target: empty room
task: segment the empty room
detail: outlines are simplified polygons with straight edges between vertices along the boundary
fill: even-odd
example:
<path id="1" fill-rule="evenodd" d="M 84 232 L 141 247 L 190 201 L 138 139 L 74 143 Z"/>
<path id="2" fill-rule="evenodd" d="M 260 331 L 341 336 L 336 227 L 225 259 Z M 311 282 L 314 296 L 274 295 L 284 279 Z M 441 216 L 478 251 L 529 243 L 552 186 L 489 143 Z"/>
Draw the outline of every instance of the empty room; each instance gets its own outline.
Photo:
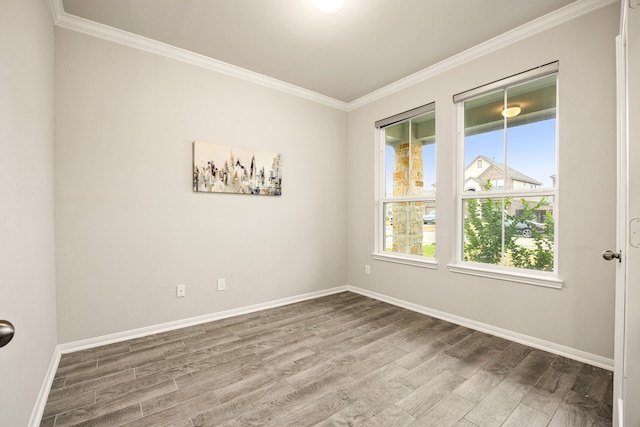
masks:
<path id="1" fill-rule="evenodd" d="M 639 426 L 640 288 L 640 181 L 638 140 L 640 87 L 632 77 L 640 71 L 640 2 L 633 0 L 448 1 L 444 0 L 268 0 L 6 0 L 0 14 L 0 399 L 1 427 L 124 426 Z"/>

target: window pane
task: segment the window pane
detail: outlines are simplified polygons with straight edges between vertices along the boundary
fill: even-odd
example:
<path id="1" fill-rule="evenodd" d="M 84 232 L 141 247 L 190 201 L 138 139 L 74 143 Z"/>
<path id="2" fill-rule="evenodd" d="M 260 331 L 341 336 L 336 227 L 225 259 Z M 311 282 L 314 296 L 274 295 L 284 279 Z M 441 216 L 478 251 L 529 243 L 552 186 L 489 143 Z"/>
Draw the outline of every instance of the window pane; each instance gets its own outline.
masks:
<path id="1" fill-rule="evenodd" d="M 543 197 L 531 197 L 514 200 L 510 198 L 481 198 L 464 200 L 464 233 L 463 260 L 526 269 L 549 271 L 554 271 L 554 236 L 553 195 Z"/>
<path id="2" fill-rule="evenodd" d="M 463 191 L 518 190 L 541 188 L 551 188 L 555 186 L 556 155 L 556 75 L 551 75 L 516 86 L 485 95 L 465 102 L 464 107 L 465 128 L 464 151 L 465 165 Z"/>
<path id="3" fill-rule="evenodd" d="M 436 256 L 436 216 L 435 201 L 430 202 L 424 202 L 424 206 L 425 212 L 423 216 L 423 239 L 422 254 L 423 256 L 434 257 Z"/>
<path id="4" fill-rule="evenodd" d="M 435 239 L 436 225 L 435 202 L 419 201 L 421 202 L 397 202 L 384 204 L 385 219 L 384 224 L 384 250 L 390 252 L 435 257 Z"/>
<path id="5" fill-rule="evenodd" d="M 413 159 L 415 168 L 421 168 L 421 177 L 419 177 L 422 183 L 418 185 L 418 193 L 420 193 L 419 189 L 422 188 L 422 193 L 417 195 L 435 196 L 435 176 L 436 170 L 435 147 L 435 112 L 416 117 L 411 120 L 412 133 L 411 142 L 419 154 L 421 161 Z"/>
<path id="6" fill-rule="evenodd" d="M 504 92 L 500 91 L 464 102 L 465 131 L 464 150 L 465 165 L 463 191 L 481 191 L 494 190 L 501 186 L 504 187 L 505 177 L 504 152 L 504 119 L 501 113 L 504 103 Z"/>
<path id="7" fill-rule="evenodd" d="M 385 137 L 385 197 L 416 196 L 432 195 L 435 190 L 435 111 L 388 126 L 384 129 Z"/>
<path id="8" fill-rule="evenodd" d="M 505 257 L 505 265 L 520 268 L 547 271 L 554 271 L 554 235 L 553 196 L 545 197 L 530 197 L 518 200 L 513 200 L 508 211 L 509 216 L 505 220 L 505 226 L 512 229 L 505 232 L 513 236 L 507 249 L 507 253 Z"/>
<path id="9" fill-rule="evenodd" d="M 464 223 L 463 225 L 464 229 L 463 260 L 496 265 L 503 265 L 503 257 L 504 253 L 503 246 L 503 223 L 504 199 L 496 199 L 488 198 L 486 199 L 469 199 L 463 201 Z"/>
<path id="10" fill-rule="evenodd" d="M 554 176 L 556 169 L 556 76 L 552 75 L 508 89 L 507 94 L 507 107 L 522 109 L 520 113 L 507 119 L 507 156 L 508 174 L 512 180 L 514 190 L 534 188 L 552 188 L 554 184 Z"/>

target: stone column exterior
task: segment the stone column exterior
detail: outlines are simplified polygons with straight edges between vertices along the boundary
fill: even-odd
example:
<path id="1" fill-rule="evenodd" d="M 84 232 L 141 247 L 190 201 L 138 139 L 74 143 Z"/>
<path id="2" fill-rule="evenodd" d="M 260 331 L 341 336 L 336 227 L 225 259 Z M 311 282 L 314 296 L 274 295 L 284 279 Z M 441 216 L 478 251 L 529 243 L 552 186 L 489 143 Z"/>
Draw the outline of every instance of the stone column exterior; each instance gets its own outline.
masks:
<path id="1" fill-rule="evenodd" d="M 424 194 L 422 145 L 402 142 L 394 146 L 394 163 L 393 196 L 418 196 Z M 423 237 L 423 224 L 424 202 L 410 202 L 408 203 L 395 203 L 393 209 L 393 252 L 422 255 Z"/>

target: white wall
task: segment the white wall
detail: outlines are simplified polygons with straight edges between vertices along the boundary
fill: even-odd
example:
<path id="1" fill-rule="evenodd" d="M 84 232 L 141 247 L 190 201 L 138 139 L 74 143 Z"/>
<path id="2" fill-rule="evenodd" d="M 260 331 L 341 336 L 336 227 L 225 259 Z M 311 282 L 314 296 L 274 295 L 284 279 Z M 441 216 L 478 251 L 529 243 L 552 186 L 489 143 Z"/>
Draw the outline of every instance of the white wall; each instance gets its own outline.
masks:
<path id="1" fill-rule="evenodd" d="M 0 319 L 12 321 L 16 329 L 15 337 L 8 345 L 0 349 L 0 424 L 4 426 L 23 426 L 27 424 L 41 387 L 56 345 L 56 309 L 54 258 L 53 193 L 53 57 L 54 45 L 53 24 L 46 0 L 10 0 L 3 1 L 0 16 Z"/>
<path id="2" fill-rule="evenodd" d="M 56 243 L 59 342 L 65 343 L 289 297 L 346 284 L 346 112 L 338 110 L 231 77 L 57 27 L 56 32 L 56 145 L 55 149 Z M 283 195 L 279 197 L 192 193 L 192 142 L 196 140 L 283 153 Z M 186 283 L 186 298 L 175 298 L 175 285 Z M 216 292 L 216 278 L 227 278 L 227 291 Z"/>
<path id="3" fill-rule="evenodd" d="M 612 5 L 536 35 L 350 112 L 349 117 L 349 213 L 348 228 L 349 284 L 482 323 L 607 358 L 613 358 L 614 316 L 614 264 L 602 261 L 601 251 L 615 244 L 615 58 L 614 39 L 618 31 L 619 6 Z M 453 260 L 455 205 L 455 128 L 452 95 L 556 60 L 560 60 L 559 179 L 559 271 L 566 287 L 561 290 L 467 276 L 449 272 L 446 265 Z M 373 260 L 370 255 L 374 248 L 374 165 L 375 121 L 432 101 L 436 101 L 436 120 L 438 201 L 437 247 L 439 267 L 436 271 Z M 364 264 L 371 264 L 371 276 L 364 275 Z"/>

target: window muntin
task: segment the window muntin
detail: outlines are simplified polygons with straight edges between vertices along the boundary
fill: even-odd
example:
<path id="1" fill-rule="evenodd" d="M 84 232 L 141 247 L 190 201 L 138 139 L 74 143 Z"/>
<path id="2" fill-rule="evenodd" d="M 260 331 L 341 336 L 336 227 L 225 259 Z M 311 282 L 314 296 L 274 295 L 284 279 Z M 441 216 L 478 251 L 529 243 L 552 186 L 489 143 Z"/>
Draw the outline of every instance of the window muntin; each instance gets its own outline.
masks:
<path id="1" fill-rule="evenodd" d="M 435 258 L 435 231 L 436 227 L 435 204 L 435 112 L 432 104 L 421 108 L 419 113 L 399 121 L 380 127 L 382 184 L 379 207 L 382 221 L 377 253 L 397 255 L 403 257 Z"/>
<path id="2" fill-rule="evenodd" d="M 462 220 L 460 261 L 515 269 L 556 272 L 555 239 L 555 215 L 554 203 L 557 199 L 556 174 L 557 130 L 557 73 L 548 74 L 525 81 L 513 81 L 489 92 L 459 102 L 459 110 L 463 117 L 461 160 L 464 166 L 459 189 Z"/>

